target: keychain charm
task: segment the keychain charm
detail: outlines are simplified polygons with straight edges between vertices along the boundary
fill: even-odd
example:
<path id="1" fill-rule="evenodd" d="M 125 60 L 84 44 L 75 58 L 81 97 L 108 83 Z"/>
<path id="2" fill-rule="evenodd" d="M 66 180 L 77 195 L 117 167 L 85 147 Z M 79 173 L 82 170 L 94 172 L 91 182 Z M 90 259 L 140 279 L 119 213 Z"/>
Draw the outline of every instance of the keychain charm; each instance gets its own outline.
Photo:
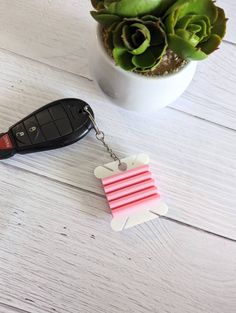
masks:
<path id="1" fill-rule="evenodd" d="M 94 118 L 90 112 L 88 107 L 83 108 L 89 116 L 95 130 L 97 139 L 101 141 L 114 161 L 105 165 L 97 167 L 94 172 L 96 178 L 101 179 L 104 190 L 113 218 L 111 222 L 112 229 L 116 231 L 121 231 L 142 223 L 155 219 L 167 213 L 168 209 L 167 205 L 162 201 L 149 167 L 149 157 L 145 154 L 141 154 L 121 159 L 117 156 L 105 141 L 105 137 L 104 132 L 100 131 L 96 123 Z"/>
<path id="2" fill-rule="evenodd" d="M 95 130 L 97 139 L 103 144 L 113 161 L 113 162 L 97 167 L 94 172 L 96 177 L 101 180 L 108 203 L 113 217 L 111 225 L 114 230 L 120 231 L 142 223 L 159 217 L 167 213 L 168 209 L 166 205 L 161 199 L 151 172 L 149 166 L 149 157 L 144 154 L 137 155 L 121 159 L 116 154 L 105 141 L 105 134 L 98 127 L 95 121 L 94 114 L 90 106 L 84 100 L 69 98 L 55 101 L 46 105 L 32 113 L 11 127 L 7 132 L 0 134 L 0 160 L 12 157 L 16 153 L 23 154 L 39 152 L 47 150 L 60 148 L 74 143 L 80 140 L 89 133 L 91 129 Z"/>

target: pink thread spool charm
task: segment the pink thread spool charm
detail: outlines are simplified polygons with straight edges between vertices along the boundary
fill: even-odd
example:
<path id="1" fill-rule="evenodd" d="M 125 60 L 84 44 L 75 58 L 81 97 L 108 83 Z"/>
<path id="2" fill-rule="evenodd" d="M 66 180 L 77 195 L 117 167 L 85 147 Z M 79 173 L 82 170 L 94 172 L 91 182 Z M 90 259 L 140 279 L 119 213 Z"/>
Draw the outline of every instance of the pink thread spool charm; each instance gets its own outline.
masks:
<path id="1" fill-rule="evenodd" d="M 96 168 L 94 173 L 97 178 L 101 179 L 109 206 L 110 207 L 113 218 L 111 222 L 111 227 L 116 231 L 120 231 L 157 218 L 161 215 L 165 215 L 167 213 L 168 209 L 167 205 L 162 201 L 149 168 L 149 157 L 143 153 L 120 160 L 127 165 L 127 171 L 120 171 L 118 167 L 118 162 L 113 162 Z"/>

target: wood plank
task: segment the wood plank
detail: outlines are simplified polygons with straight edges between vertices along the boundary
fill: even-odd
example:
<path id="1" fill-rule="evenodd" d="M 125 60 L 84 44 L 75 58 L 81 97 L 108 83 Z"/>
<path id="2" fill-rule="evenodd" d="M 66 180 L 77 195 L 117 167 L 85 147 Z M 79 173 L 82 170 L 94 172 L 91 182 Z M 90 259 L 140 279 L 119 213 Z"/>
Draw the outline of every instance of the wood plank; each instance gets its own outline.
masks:
<path id="1" fill-rule="evenodd" d="M 236 58 L 236 46 L 228 44 L 223 44 L 219 50 L 207 60 L 199 63 L 197 71 L 193 81 L 188 89 L 182 97 L 171 106 L 171 107 L 190 114 L 213 122 L 235 130 L 236 128 L 236 108 L 234 104 L 236 99 L 236 91 L 235 87 L 236 77 L 236 65 L 234 61 Z"/>
<path id="2" fill-rule="evenodd" d="M 89 0 L 69 0 L 65 1 L 61 0 L 56 1 L 40 0 L 42 1 L 24 0 L 24 6 L 21 0 L 2 0 L 0 4 L 1 21 L 0 36 L 0 47 L 20 54 L 59 68 L 88 77 L 90 77 L 88 70 L 87 50 L 92 39 L 91 33 L 93 33 L 94 23 L 89 13 L 91 6 Z M 226 40 L 236 43 L 235 35 L 236 15 L 236 4 L 234 0 L 220 0 L 218 4 L 226 9 L 229 18 L 228 29 Z"/>
<path id="3" fill-rule="evenodd" d="M 10 2 L 6 0 L 2 0 L 0 4 L 1 21 L 0 36 L 0 47 L 56 67 L 82 75 L 88 75 L 88 68 L 87 51 L 89 42 L 91 39 L 91 32 L 95 23 L 89 14 L 90 8 L 90 0 L 65 0 L 53 1 L 43 0 L 39 1 L 25 0 L 23 5 L 21 0 L 13 0 Z"/>
<path id="4" fill-rule="evenodd" d="M 236 148 L 235 143 L 236 133 L 220 127 L 171 109 L 167 109 L 155 114 L 145 116 L 124 111 L 112 105 L 98 92 L 90 81 L 16 56 L 0 52 L 0 121 L 1 129 L 4 130 L 24 116 L 47 102 L 64 97 L 80 97 L 89 102 L 95 111 L 99 125 L 107 134 L 107 139 L 121 156 L 136 154 L 144 151 L 150 154 L 153 172 L 158 179 L 162 195 L 166 198 L 170 207 L 169 216 L 173 218 L 228 237 L 236 238 L 235 213 L 236 197 L 235 193 L 236 175 Z M 109 159 L 102 146 L 95 139 L 92 133 L 79 143 L 61 150 L 26 156 L 18 156 L 4 162 L 68 184 L 100 194 L 104 194 L 99 183 L 93 176 L 93 171 L 96 166 L 107 163 Z"/>
<path id="5" fill-rule="evenodd" d="M 20 170 L 14 169 L 1 163 L 0 192 L 1 209 L 0 214 L 0 266 L 1 270 L 0 285 L 0 302 L 34 313 L 56 312 L 60 313 L 97 312 L 111 313 L 134 312 L 169 312 L 173 313 L 186 312 L 198 313 L 207 312 L 219 313 L 224 312 L 231 313 L 235 312 L 236 264 L 236 254 L 235 243 L 206 233 L 165 220 L 157 220 L 121 233 L 112 232 L 109 225 L 110 217 L 105 208 L 105 199 Z"/>
<path id="6" fill-rule="evenodd" d="M 4 48 L 40 61 L 53 66 L 90 78 L 88 67 L 88 55 L 87 50 L 93 35 L 87 36 L 88 33 L 93 34 L 94 25 L 89 15 L 89 1 L 68 1 L 65 3 L 62 1 L 50 1 L 44 0 L 37 2 L 30 0 L 26 0 L 23 7 L 19 0 L 13 0 L 9 5 L 9 1 L 3 0 L 0 5 L 0 12 L 4 12 L 2 24 L 0 31 L 0 47 Z M 204 62 L 200 62 L 198 72 L 191 86 L 182 98 L 171 106 L 185 112 L 218 123 L 227 127 L 235 129 L 236 111 L 233 101 L 236 97 L 235 85 L 236 75 L 236 66 L 234 61 L 236 57 L 236 47 L 228 44 L 223 44 L 220 50 L 210 57 Z M 231 0 L 225 0 L 220 4 L 226 6 L 232 15 L 236 10 L 232 8 L 236 6 L 235 1 Z M 232 16 L 232 22 L 235 26 L 236 20 Z"/>
<path id="7" fill-rule="evenodd" d="M 232 43 L 236 43 L 235 31 L 236 21 L 236 2 L 233 0 L 217 0 L 217 5 L 225 9 L 226 15 L 229 19 L 227 29 L 227 33 L 225 39 L 226 40 Z"/>
<path id="8" fill-rule="evenodd" d="M 27 311 L 14 307 L 10 305 L 8 305 L 4 303 L 0 303 L 0 309 L 1 313 L 32 313 L 28 311 Z"/>

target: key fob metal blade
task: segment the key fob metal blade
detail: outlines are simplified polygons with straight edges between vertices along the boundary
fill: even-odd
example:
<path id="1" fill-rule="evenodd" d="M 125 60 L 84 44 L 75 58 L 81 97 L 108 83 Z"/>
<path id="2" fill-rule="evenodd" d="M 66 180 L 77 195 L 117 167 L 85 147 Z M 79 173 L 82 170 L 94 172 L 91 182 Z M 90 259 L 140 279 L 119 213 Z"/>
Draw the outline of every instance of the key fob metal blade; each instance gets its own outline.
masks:
<path id="1" fill-rule="evenodd" d="M 6 158 L 10 157 L 16 153 L 24 154 L 29 153 L 54 149 L 66 146 L 74 143 L 86 136 L 93 126 L 88 114 L 84 111 L 84 107 L 87 106 L 94 117 L 92 109 L 87 103 L 79 99 L 67 98 L 55 101 L 48 104 L 35 111 L 11 127 L 7 133 L 0 135 L 0 159 Z"/>

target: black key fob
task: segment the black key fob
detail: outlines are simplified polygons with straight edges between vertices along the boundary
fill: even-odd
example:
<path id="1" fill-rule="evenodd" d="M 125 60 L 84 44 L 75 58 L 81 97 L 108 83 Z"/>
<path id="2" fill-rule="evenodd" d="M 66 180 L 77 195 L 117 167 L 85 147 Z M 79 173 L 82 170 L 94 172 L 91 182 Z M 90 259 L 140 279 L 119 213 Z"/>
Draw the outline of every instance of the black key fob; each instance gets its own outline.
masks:
<path id="1" fill-rule="evenodd" d="M 78 99 L 68 99 L 61 99 L 46 105 L 29 115 L 11 127 L 7 133 L 0 134 L 0 159 L 8 158 L 12 156 L 16 153 L 24 154 L 29 153 L 59 148 L 72 144 L 83 138 L 93 127 L 93 125 L 89 117 L 89 115 L 84 109 L 85 105 L 94 117 L 93 111 L 87 103 Z"/>

